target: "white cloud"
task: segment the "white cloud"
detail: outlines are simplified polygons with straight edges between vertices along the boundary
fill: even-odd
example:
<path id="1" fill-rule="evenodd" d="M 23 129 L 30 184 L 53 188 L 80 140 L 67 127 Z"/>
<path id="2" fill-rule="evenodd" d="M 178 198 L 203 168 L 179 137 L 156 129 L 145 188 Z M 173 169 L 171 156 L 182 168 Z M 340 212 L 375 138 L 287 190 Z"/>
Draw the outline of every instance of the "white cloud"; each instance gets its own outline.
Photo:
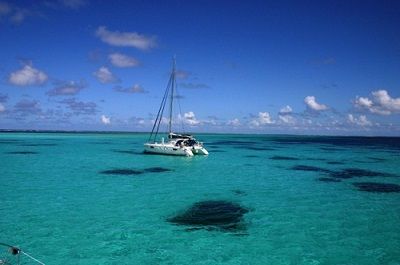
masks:
<path id="1" fill-rule="evenodd" d="M 232 126 L 236 127 L 241 125 L 241 123 L 239 119 L 238 118 L 234 118 L 234 119 L 228 121 L 227 124 L 228 126 Z"/>
<path id="2" fill-rule="evenodd" d="M 196 119 L 194 112 L 190 111 L 191 112 L 184 113 L 183 118 L 185 123 L 191 125 L 191 126 L 200 124 L 200 121 Z"/>
<path id="3" fill-rule="evenodd" d="M 11 12 L 11 7 L 8 3 L 4 2 L 0 2 L 0 16 L 5 15 Z"/>
<path id="4" fill-rule="evenodd" d="M 108 125 L 106 124 L 110 124 L 111 123 L 110 118 L 111 117 L 107 117 L 104 115 L 102 115 L 101 118 L 102 123 Z"/>
<path id="5" fill-rule="evenodd" d="M 14 24 L 18 24 L 22 23 L 25 19 L 26 17 L 34 15 L 35 14 L 25 8 L 23 8 L 19 7 L 14 4 L 10 4 L 5 2 L 0 2 L 0 18 L 3 17 L 7 18 L 10 22 Z"/>
<path id="6" fill-rule="evenodd" d="M 1 103 L 0 104 L 0 113 L 4 112 L 6 110 L 5 106 Z"/>
<path id="7" fill-rule="evenodd" d="M 275 123 L 274 122 L 271 117 L 269 113 L 267 112 L 259 112 L 257 117 L 250 122 L 250 125 L 253 126 L 258 127 L 264 125 L 271 124 Z"/>
<path id="8" fill-rule="evenodd" d="M 57 86 L 51 90 L 49 90 L 46 94 L 50 96 L 69 96 L 78 94 L 80 91 L 86 87 L 86 83 L 82 80 L 78 82 L 74 81 L 62 82 L 58 82 Z"/>
<path id="9" fill-rule="evenodd" d="M 108 68 L 103 66 L 104 67 L 101 67 L 95 72 L 92 74 L 102 83 L 113 83 L 117 81 L 118 80 L 111 72 Z"/>
<path id="10" fill-rule="evenodd" d="M 87 4 L 85 0 L 59 0 L 59 2 L 63 5 L 68 8 L 77 10 L 78 9 L 86 5 Z"/>
<path id="11" fill-rule="evenodd" d="M 202 83 L 194 83 L 188 82 L 190 83 L 180 83 L 179 86 L 183 88 L 192 89 L 205 89 L 210 87 L 206 84 Z"/>
<path id="12" fill-rule="evenodd" d="M 320 111 L 328 109 L 328 107 L 326 105 L 317 103 L 315 96 L 308 96 L 306 97 L 305 97 L 304 101 L 309 109 L 316 111 Z"/>
<path id="13" fill-rule="evenodd" d="M 111 53 L 113 54 L 109 54 L 108 58 L 113 65 L 119 67 L 134 67 L 139 65 L 139 61 L 132 57 L 119 53 Z"/>
<path id="14" fill-rule="evenodd" d="M 31 14 L 27 9 L 20 9 L 18 8 L 10 18 L 10 21 L 15 24 L 21 24 L 25 19 L 25 18 Z"/>
<path id="15" fill-rule="evenodd" d="M 381 108 L 390 112 L 395 112 L 400 111 L 400 97 L 398 98 L 391 98 L 391 97 L 386 90 L 380 90 L 372 92 L 372 94 L 374 97 L 374 102 L 376 102 L 380 108 Z"/>
<path id="16" fill-rule="evenodd" d="M 9 77 L 9 82 L 14 85 L 19 86 L 26 86 L 41 85 L 45 83 L 48 79 L 48 77 L 44 72 L 34 68 L 33 66 L 29 65 L 24 65 L 22 69 L 16 71 L 11 73 Z"/>
<path id="17" fill-rule="evenodd" d="M 8 101 L 8 95 L 6 94 L 0 94 L 0 103 L 4 103 Z"/>
<path id="18" fill-rule="evenodd" d="M 292 108 L 288 105 L 282 108 L 281 109 L 279 112 L 279 114 L 288 114 L 292 113 Z"/>
<path id="19" fill-rule="evenodd" d="M 131 87 L 125 88 L 118 86 L 113 89 L 117 92 L 126 93 L 130 93 L 134 94 L 139 93 L 148 93 L 142 86 L 138 84 L 135 84 Z"/>
<path id="20" fill-rule="evenodd" d="M 284 106 L 286 107 L 281 108 L 278 114 L 278 117 L 280 121 L 286 124 L 291 124 L 295 123 L 295 120 L 293 116 L 291 115 L 293 111 L 291 107 L 288 105 Z"/>
<path id="21" fill-rule="evenodd" d="M 42 113 L 42 109 L 39 101 L 35 100 L 22 99 L 14 105 L 14 112 L 19 113 L 25 115 L 35 114 Z"/>
<path id="22" fill-rule="evenodd" d="M 110 31 L 104 26 L 100 26 L 96 31 L 96 35 L 104 42 L 110 45 L 116 46 L 129 47 L 134 47 L 143 50 L 148 50 L 156 46 L 156 42 L 155 37 L 149 37 L 139 34 L 135 32 L 128 32 Z"/>
<path id="23" fill-rule="evenodd" d="M 290 124 L 294 124 L 295 122 L 295 120 L 293 116 L 287 114 L 283 115 L 279 114 L 281 115 L 278 115 L 279 120 L 283 122 L 284 123 Z"/>
<path id="24" fill-rule="evenodd" d="M 355 101 L 355 105 L 356 105 L 363 108 L 368 108 L 372 107 L 373 103 L 370 99 L 362 97 L 357 97 Z"/>
<path id="25" fill-rule="evenodd" d="M 351 124 L 353 124 L 361 126 L 371 126 L 372 124 L 373 123 L 369 121 L 365 115 L 360 115 L 358 118 L 352 115 L 353 114 L 348 114 L 347 121 Z"/>
<path id="26" fill-rule="evenodd" d="M 384 115 L 389 115 L 393 113 L 400 113 L 400 98 L 392 98 L 386 90 L 378 90 L 371 92 L 372 100 L 368 98 L 364 97 L 356 97 L 356 100 L 354 102 L 354 106 L 360 109 L 367 110 L 372 113 Z"/>
<path id="27" fill-rule="evenodd" d="M 175 72 L 176 78 L 183 79 L 189 78 L 187 77 L 192 73 L 182 70 L 176 70 Z"/>
<path id="28" fill-rule="evenodd" d="M 98 111 L 97 107 L 98 108 L 97 104 L 94 102 L 85 102 L 76 100 L 76 98 L 66 98 L 61 101 L 58 103 L 65 104 L 70 111 L 76 115 L 93 115 L 100 111 Z"/>

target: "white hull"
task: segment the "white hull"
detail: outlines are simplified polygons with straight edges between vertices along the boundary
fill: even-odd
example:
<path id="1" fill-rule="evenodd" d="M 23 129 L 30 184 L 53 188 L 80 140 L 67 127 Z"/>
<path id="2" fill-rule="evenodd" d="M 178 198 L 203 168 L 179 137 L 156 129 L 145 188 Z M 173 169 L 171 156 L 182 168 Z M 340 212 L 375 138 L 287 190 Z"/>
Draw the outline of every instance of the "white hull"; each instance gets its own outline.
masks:
<path id="1" fill-rule="evenodd" d="M 198 155 L 207 155 L 209 154 L 207 150 L 204 147 L 200 146 L 193 146 L 191 150 L 193 154 Z"/>
<path id="2" fill-rule="evenodd" d="M 148 143 L 144 144 L 144 151 L 147 153 L 160 154 L 167 155 L 188 156 L 192 156 L 194 155 L 190 148 L 186 147 L 178 147 L 170 144 L 156 143 Z"/>

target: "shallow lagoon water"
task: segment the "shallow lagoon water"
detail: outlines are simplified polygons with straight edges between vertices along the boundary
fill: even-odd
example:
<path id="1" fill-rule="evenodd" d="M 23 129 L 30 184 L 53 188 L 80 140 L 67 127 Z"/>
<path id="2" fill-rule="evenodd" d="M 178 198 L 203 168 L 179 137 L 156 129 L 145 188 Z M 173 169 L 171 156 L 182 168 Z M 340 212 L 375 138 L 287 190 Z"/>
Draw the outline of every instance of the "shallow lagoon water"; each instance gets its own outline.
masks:
<path id="1" fill-rule="evenodd" d="M 384 183 L 400 185 L 400 138 L 379 138 L 246 135 L 198 135 L 210 152 L 209 157 L 197 156 L 192 158 L 151 155 L 142 154 L 142 143 L 147 140 L 148 134 L 0 133 L 0 202 L 0 241 L 17 245 L 47 264 L 309 264 L 400 264 L 400 192 L 385 192 L 385 188 L 377 189 L 367 183 Z M 187 226 L 174 224 L 167 221 L 202 201 L 221 201 L 233 203 L 247 209 L 241 220 L 244 229 L 237 231 L 222 229 L 191 229 Z M 337 181 L 320 181 L 321 178 L 341 180 Z M 345 174 L 346 178 L 337 178 Z"/>

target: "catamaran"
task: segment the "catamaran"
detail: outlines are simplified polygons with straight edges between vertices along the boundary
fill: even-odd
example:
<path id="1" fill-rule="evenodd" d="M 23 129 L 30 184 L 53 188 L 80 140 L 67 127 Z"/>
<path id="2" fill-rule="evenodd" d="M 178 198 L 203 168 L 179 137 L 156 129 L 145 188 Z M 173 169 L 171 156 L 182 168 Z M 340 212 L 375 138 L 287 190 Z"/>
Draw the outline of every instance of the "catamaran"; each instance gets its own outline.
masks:
<path id="1" fill-rule="evenodd" d="M 156 118 L 149 138 L 147 143 L 144 144 L 144 151 L 147 153 L 170 155 L 185 156 L 204 155 L 208 155 L 208 151 L 204 148 L 202 143 L 198 141 L 191 135 L 182 133 L 182 134 L 172 132 L 173 103 L 177 84 L 176 79 L 176 61 L 174 57 L 173 62 L 172 71 Z M 169 98 L 169 108 L 168 131 L 168 138 L 166 141 L 162 136 L 161 142 L 157 142 L 157 138 L 159 131 L 160 125 L 163 119 L 163 113 L 167 103 Z"/>

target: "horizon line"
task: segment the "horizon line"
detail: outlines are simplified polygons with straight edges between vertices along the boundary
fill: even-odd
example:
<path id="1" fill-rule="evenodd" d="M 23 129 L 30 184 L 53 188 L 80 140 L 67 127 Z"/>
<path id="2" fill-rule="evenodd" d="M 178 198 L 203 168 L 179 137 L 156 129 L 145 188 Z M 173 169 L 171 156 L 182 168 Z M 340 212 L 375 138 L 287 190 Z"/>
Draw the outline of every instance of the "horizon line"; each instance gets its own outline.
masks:
<path id="1" fill-rule="evenodd" d="M 107 134 L 113 134 L 111 133 L 120 134 L 149 134 L 151 131 L 131 131 L 95 130 L 55 130 L 47 129 L 49 130 L 39 129 L 0 129 L 0 133 L 72 133 L 79 133 L 88 134 L 92 133 Z M 209 134 L 224 135 L 252 135 L 285 136 L 294 136 L 317 137 L 353 137 L 376 138 L 400 138 L 400 136 L 378 135 L 339 135 L 317 134 L 300 134 L 278 133 L 248 133 L 244 132 L 238 133 L 208 132 L 203 132 L 195 133 L 197 132 L 192 132 L 189 134 L 211 135 Z"/>

